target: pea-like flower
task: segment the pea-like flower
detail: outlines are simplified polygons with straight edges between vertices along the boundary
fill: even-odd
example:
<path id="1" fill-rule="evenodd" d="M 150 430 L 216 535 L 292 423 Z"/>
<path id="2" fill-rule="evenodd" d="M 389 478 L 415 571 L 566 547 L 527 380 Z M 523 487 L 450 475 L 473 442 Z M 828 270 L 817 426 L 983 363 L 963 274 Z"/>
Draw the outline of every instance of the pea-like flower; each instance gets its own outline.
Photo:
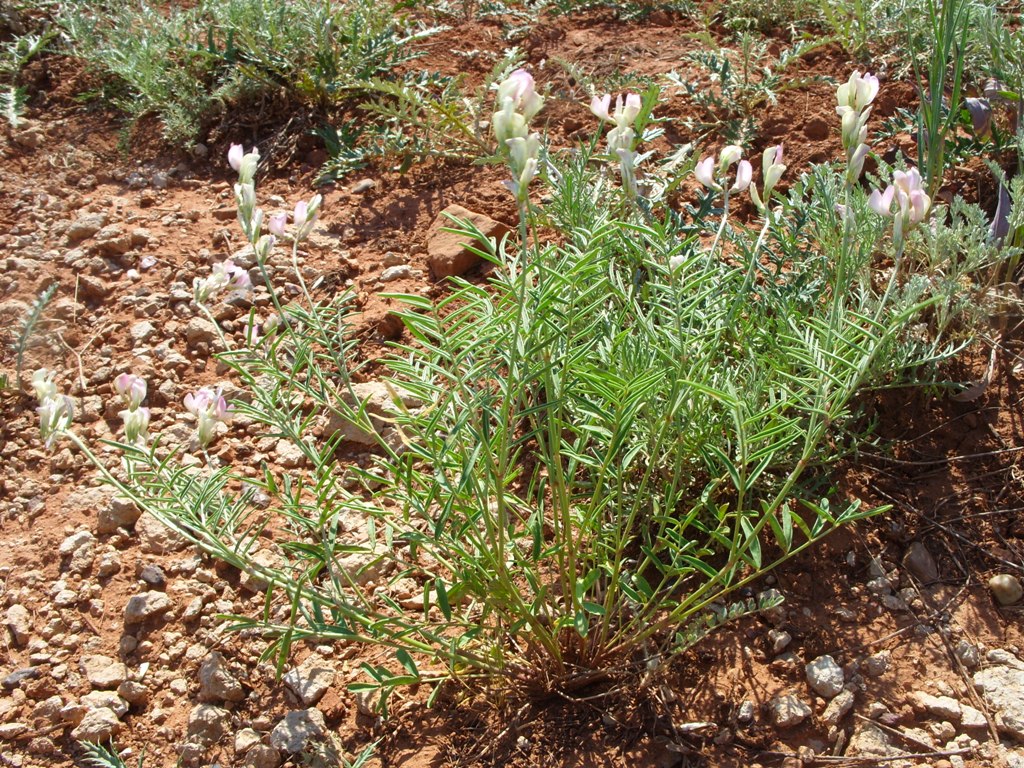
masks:
<path id="1" fill-rule="evenodd" d="M 184 404 L 187 410 L 197 417 L 197 425 L 198 439 L 201 446 L 206 447 L 212 439 L 215 430 L 218 423 L 228 423 L 233 418 L 233 413 L 222 394 L 222 389 L 214 390 L 208 387 L 204 387 L 193 393 L 186 395 L 184 399 Z"/>
<path id="2" fill-rule="evenodd" d="M 150 409 L 145 407 L 136 407 L 120 411 L 119 415 L 122 419 L 124 423 L 126 437 L 129 442 L 134 443 L 145 441 L 148 437 L 148 429 L 150 421 Z"/>
<path id="3" fill-rule="evenodd" d="M 611 94 L 606 94 L 600 97 L 595 95 L 592 99 L 590 107 L 593 114 L 603 121 L 613 122 L 618 126 L 630 125 L 634 123 L 642 108 L 642 102 L 639 95 L 630 93 L 625 95 L 617 95 L 614 112 L 610 112 L 611 100 Z"/>
<path id="4" fill-rule="evenodd" d="M 540 145 L 540 134 L 534 133 L 526 137 L 516 137 L 508 139 L 506 143 L 509 149 L 509 158 L 513 179 L 504 183 L 519 201 L 525 200 L 528 186 L 538 173 Z"/>
<path id="5" fill-rule="evenodd" d="M 762 155 L 762 165 L 763 197 L 766 202 L 787 167 L 782 161 L 783 157 L 783 145 L 780 144 L 774 147 L 770 147 L 765 150 Z"/>
<path id="6" fill-rule="evenodd" d="M 46 398 L 36 410 L 40 418 L 40 433 L 45 442 L 46 448 L 51 448 L 58 435 L 69 428 L 73 420 L 74 412 L 73 400 L 68 396 L 56 394 Z"/>
<path id="7" fill-rule="evenodd" d="M 752 167 L 748 160 L 740 160 L 737 167 L 736 179 L 729 191 L 736 191 L 741 192 L 747 189 L 750 185 L 752 178 Z"/>
<path id="8" fill-rule="evenodd" d="M 872 104 L 879 91 L 879 82 L 877 77 L 867 73 L 862 76 L 859 71 L 854 71 L 847 82 L 839 86 L 836 93 L 838 104 L 837 110 L 842 117 L 848 109 L 857 112 L 863 112 Z"/>
<path id="9" fill-rule="evenodd" d="M 752 168 L 749 162 L 741 159 L 742 155 L 742 148 L 735 145 L 729 145 L 721 150 L 717 170 L 712 156 L 707 156 L 697 163 L 694 170 L 694 175 L 701 184 L 711 190 L 718 192 L 723 191 L 723 187 L 716 178 L 716 171 L 719 178 L 723 177 L 731 166 L 739 161 L 735 182 L 730 188 L 730 192 L 745 190 L 750 184 L 752 176 Z"/>
<path id="10" fill-rule="evenodd" d="M 915 167 L 906 172 L 893 171 L 893 184 L 889 185 L 884 192 L 875 189 L 868 198 L 868 206 L 879 215 L 894 217 L 894 240 L 900 243 L 904 235 L 910 228 L 924 220 L 930 207 L 931 200 L 924 190 L 920 173 Z M 892 210 L 892 204 L 895 199 L 896 209 Z"/>
<path id="11" fill-rule="evenodd" d="M 708 156 L 698 162 L 695 167 L 694 172 L 695 176 L 700 183 L 707 188 L 712 190 L 721 191 L 721 186 L 714 180 L 714 157 Z"/>
<path id="12" fill-rule="evenodd" d="M 40 420 L 40 432 L 47 448 L 51 447 L 59 434 L 70 427 L 74 412 L 74 404 L 71 398 L 60 394 L 54 382 L 54 372 L 44 368 L 40 368 L 33 373 L 32 386 L 37 399 L 40 404 L 37 410 Z"/>
<path id="13" fill-rule="evenodd" d="M 238 173 L 240 184 L 251 184 L 258 166 L 259 158 L 259 152 L 254 148 L 250 153 L 245 153 L 243 146 L 240 144 L 232 144 L 229 149 L 228 156 L 229 166 Z"/>
<path id="14" fill-rule="evenodd" d="M 38 402 L 42 403 L 49 399 L 57 396 L 58 392 L 57 387 L 54 381 L 55 372 L 45 368 L 40 368 L 33 373 L 32 380 L 32 385 L 34 393 Z"/>
<path id="15" fill-rule="evenodd" d="M 287 214 L 283 213 L 271 217 L 268 221 L 268 228 L 271 233 L 278 237 L 282 237 L 286 234 L 287 228 Z"/>
<path id="16" fill-rule="evenodd" d="M 734 164 L 742 158 L 742 147 L 735 145 L 728 145 L 721 150 L 719 157 L 719 174 L 723 174 Z"/>
<path id="17" fill-rule="evenodd" d="M 296 203 L 293 214 L 293 223 L 295 227 L 294 238 L 298 241 L 305 239 L 310 233 L 318 217 L 319 209 L 322 202 L 322 197 L 319 193 L 312 197 L 309 202 L 304 201 L 300 201 Z"/>
<path id="18" fill-rule="evenodd" d="M 215 264 L 211 270 L 211 275 L 204 279 L 196 278 L 193 282 L 195 300 L 200 303 L 204 302 L 217 293 L 225 288 L 230 287 L 236 290 L 248 290 L 251 286 L 251 281 L 247 271 L 236 265 L 230 258 L 223 262 Z"/>
<path id="19" fill-rule="evenodd" d="M 545 99 L 536 91 L 534 79 L 526 70 L 520 69 L 514 72 L 498 86 L 497 97 L 497 109 L 492 117 L 492 127 L 500 149 L 504 148 L 508 139 L 519 137 L 524 139 L 529 133 L 529 122 L 542 108 Z"/>
<path id="20" fill-rule="evenodd" d="M 614 123 L 606 138 L 609 157 L 618 159 L 623 187 L 630 198 L 635 198 L 638 192 L 636 178 L 636 167 L 641 159 L 634 150 L 636 135 L 634 127 L 637 119 L 642 110 L 642 101 L 639 95 L 630 93 L 624 96 L 620 94 L 616 98 L 614 111 L 611 111 L 611 95 L 593 96 L 590 105 L 591 112 L 603 122 L 610 122 Z"/>
<path id="21" fill-rule="evenodd" d="M 114 389 L 123 398 L 130 409 L 135 409 L 139 407 L 146 398 L 147 390 L 147 382 L 141 377 L 133 374 L 123 373 L 115 378 L 114 383 Z"/>
<path id="22" fill-rule="evenodd" d="M 536 90 L 534 79 L 530 73 L 523 69 L 517 69 L 504 81 L 498 86 L 497 100 L 500 105 L 504 104 L 507 100 L 511 101 L 516 112 L 522 114 L 524 119 L 528 122 L 539 112 L 543 105 L 544 99 Z"/>

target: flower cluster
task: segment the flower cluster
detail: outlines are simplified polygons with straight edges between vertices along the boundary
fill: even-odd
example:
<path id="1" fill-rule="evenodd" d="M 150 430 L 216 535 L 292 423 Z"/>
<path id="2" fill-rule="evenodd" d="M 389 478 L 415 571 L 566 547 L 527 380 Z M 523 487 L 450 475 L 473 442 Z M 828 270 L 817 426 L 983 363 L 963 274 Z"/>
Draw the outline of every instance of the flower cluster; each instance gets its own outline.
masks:
<path id="1" fill-rule="evenodd" d="M 270 217 L 267 227 L 273 236 L 281 238 L 289 236 L 295 241 L 304 240 L 310 233 L 316 221 L 322 199 L 321 194 L 316 194 L 308 201 L 300 201 L 296 203 L 292 216 L 293 230 L 289 233 L 287 224 L 289 215 L 283 213 Z"/>
<path id="2" fill-rule="evenodd" d="M 224 262 L 215 264 L 212 268 L 210 276 L 203 279 L 195 278 L 193 282 L 193 293 L 197 302 L 202 303 L 225 288 L 230 287 L 237 290 L 248 290 L 251 286 L 251 281 L 247 272 L 228 258 Z"/>
<path id="3" fill-rule="evenodd" d="M 611 111 L 611 94 L 606 94 L 601 97 L 595 95 L 591 101 L 590 108 L 593 114 L 604 122 L 615 123 L 607 135 L 608 155 L 618 158 L 623 187 L 631 198 L 635 198 L 637 194 L 636 175 L 637 153 L 633 150 L 636 136 L 634 125 L 642 109 L 642 103 L 639 95 L 635 94 L 620 95 L 616 98 L 615 109 Z"/>
<path id="4" fill-rule="evenodd" d="M 227 423 L 231 421 L 233 413 L 222 394 L 221 389 L 214 390 L 208 387 L 204 387 L 193 393 L 186 395 L 184 399 L 184 404 L 187 410 L 197 418 L 197 432 L 200 445 L 205 448 L 213 438 L 216 427 L 220 423 Z"/>
<path id="5" fill-rule="evenodd" d="M 150 421 L 150 409 L 141 405 L 147 395 L 147 385 L 145 379 L 134 374 L 122 373 L 114 379 L 114 389 L 122 397 L 127 407 L 118 414 L 123 419 L 127 440 L 132 443 L 140 443 L 145 441 L 148 436 L 148 429 Z"/>
<path id="6" fill-rule="evenodd" d="M 73 401 L 70 397 L 60 394 L 54 381 L 55 372 L 42 368 L 35 371 L 32 378 L 32 386 L 37 400 L 40 404 L 36 410 L 40 418 L 40 432 L 47 448 L 51 447 L 59 434 L 70 427 L 74 413 L 74 406 Z"/>
<path id="7" fill-rule="evenodd" d="M 529 131 L 529 122 L 542 108 L 545 99 L 536 91 L 534 78 L 522 68 L 514 72 L 497 87 L 497 108 L 492 117 L 492 128 L 499 145 L 499 151 L 505 155 L 510 165 L 513 179 L 505 183 L 521 205 L 525 204 L 528 194 L 528 186 L 538 172 L 540 148 L 540 135 Z"/>
<path id="8" fill-rule="evenodd" d="M 847 183 L 853 186 L 859 178 L 869 149 L 867 142 L 867 123 L 871 110 L 871 105 L 879 90 L 878 78 L 870 74 L 861 75 L 860 71 L 854 71 L 847 82 L 838 87 L 836 94 L 838 103 L 837 111 L 842 121 L 841 134 L 843 147 L 847 154 Z"/>
<path id="9" fill-rule="evenodd" d="M 704 186 L 712 191 L 723 192 L 723 185 L 717 180 L 723 178 L 731 166 L 738 163 L 735 180 L 728 192 L 741 192 L 747 189 L 750 185 L 752 177 L 752 168 L 750 163 L 742 159 L 742 148 L 736 145 L 730 145 L 723 148 L 719 155 L 717 170 L 712 156 L 707 156 L 696 164 L 694 172 L 696 178 Z"/>
<path id="10" fill-rule="evenodd" d="M 897 170 L 893 172 L 893 182 L 882 192 L 876 189 L 871 194 L 868 200 L 869 207 L 880 215 L 894 217 L 893 238 L 899 248 L 904 236 L 913 226 L 924 220 L 931 205 L 931 200 L 924 190 L 920 173 L 915 167 L 906 172 Z M 892 206 L 894 199 L 896 203 L 895 211 Z"/>

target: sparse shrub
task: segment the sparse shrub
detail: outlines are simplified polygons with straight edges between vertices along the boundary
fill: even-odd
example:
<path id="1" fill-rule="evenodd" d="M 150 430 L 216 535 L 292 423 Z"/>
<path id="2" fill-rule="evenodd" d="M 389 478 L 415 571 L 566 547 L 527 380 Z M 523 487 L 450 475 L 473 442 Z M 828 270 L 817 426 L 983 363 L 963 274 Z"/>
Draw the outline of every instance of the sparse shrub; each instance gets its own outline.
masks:
<path id="1" fill-rule="evenodd" d="M 417 55 L 414 43 L 435 31 L 404 20 L 380 4 L 364 0 L 331 3 L 308 0 L 286 3 L 263 0 L 230 0 L 226 2 L 202 1 L 191 7 L 162 9 L 141 0 L 121 0 L 101 5 L 81 0 L 71 0 L 54 11 L 72 52 L 94 66 L 100 74 L 112 79 L 101 91 L 134 120 L 148 113 L 159 116 L 168 139 L 175 142 L 194 140 L 202 126 L 226 101 L 283 91 L 300 103 L 321 108 L 345 98 L 367 79 L 383 74 Z"/>

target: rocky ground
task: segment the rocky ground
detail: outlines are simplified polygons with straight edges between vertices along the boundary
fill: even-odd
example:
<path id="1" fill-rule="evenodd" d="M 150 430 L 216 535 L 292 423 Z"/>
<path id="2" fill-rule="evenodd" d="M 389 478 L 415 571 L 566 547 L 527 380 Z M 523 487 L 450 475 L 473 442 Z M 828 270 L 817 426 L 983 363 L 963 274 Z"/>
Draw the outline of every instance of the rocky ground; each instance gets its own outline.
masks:
<path id="1" fill-rule="evenodd" d="M 551 765 L 754 766 L 761 765 L 1024 766 L 1024 632 L 1011 578 L 994 595 L 990 576 L 1020 577 L 1024 566 L 1020 456 L 1019 334 L 1009 331 L 990 387 L 971 403 L 907 393 L 878 401 L 883 437 L 897 441 L 892 455 L 864 456 L 840 470 L 844 491 L 873 503 L 895 503 L 894 512 L 863 524 L 776 572 L 763 587 L 779 590 L 787 602 L 770 615 L 725 629 L 681 662 L 661 692 L 657 717 L 618 703 L 603 711 L 553 701 L 505 710 L 476 701 L 425 711 L 420 694 L 399 702 L 386 722 L 346 688 L 372 654 L 350 645 L 300 646 L 279 679 L 258 636 L 226 633 L 220 613 L 256 615 L 264 605 L 260 584 L 212 561 L 102 486 L 83 456 L 64 443 L 46 451 L 39 439 L 32 399 L 10 391 L 0 394 L 0 679 L 0 764 L 20 767 L 82 764 L 78 741 L 114 739 L 131 764 L 142 754 L 146 765 L 333 765 L 380 739 L 375 765 Z M 215 359 L 217 332 L 192 302 L 192 280 L 231 254 L 244 267 L 224 151 L 232 135 L 177 155 L 142 137 L 130 156 L 119 152 L 116 120 L 71 101 L 78 74 L 65 60 L 43 62 L 53 86 L 34 96 L 25 125 L 0 138 L 0 325 L 3 371 L 14 372 L 12 344 L 36 297 L 55 281 L 59 285 L 27 352 L 26 367 L 50 366 L 79 405 L 75 430 L 94 445 L 120 429 L 111 380 L 125 370 L 147 377 L 154 430 L 187 444 L 194 427 L 182 420 L 182 397 L 202 384 L 232 385 Z M 406 176 L 377 171 L 325 189 L 324 217 L 299 258 L 306 277 L 326 276 L 332 290 L 353 287 L 361 314 L 354 330 L 362 355 L 371 359 L 402 332 L 382 291 L 440 294 L 444 274 L 479 276 L 479 264 L 431 230 L 444 208 L 457 203 L 494 228 L 514 224 L 515 214 L 497 171 L 465 165 L 419 167 Z M 237 438 L 214 443 L 216 458 L 255 470 L 262 461 L 287 469 L 297 461 L 277 439 L 264 437 L 242 420 L 230 427 Z M 261 200 L 273 213 L 307 197 L 319 155 L 311 148 L 261 181 Z M 594 42 L 606 29 L 600 17 L 567 32 L 556 24 L 534 44 L 533 57 L 559 49 L 584 59 L 609 55 Z M 672 57 L 668 28 L 661 22 L 644 31 L 650 69 Z M 215 319 L 229 336 L 242 339 L 245 301 L 221 303 Z M 555 130 L 570 135 L 586 114 L 565 98 Z M 962 365 L 965 379 L 985 369 L 989 350 L 977 349 Z M 793 105 L 782 102 L 767 123 L 796 132 L 806 128 L 781 119 Z M 833 148 L 797 139 L 799 163 Z M 281 261 L 281 290 L 298 293 Z M 252 303 L 265 309 L 270 297 L 258 288 Z M 352 461 L 364 460 L 366 447 L 351 443 Z"/>

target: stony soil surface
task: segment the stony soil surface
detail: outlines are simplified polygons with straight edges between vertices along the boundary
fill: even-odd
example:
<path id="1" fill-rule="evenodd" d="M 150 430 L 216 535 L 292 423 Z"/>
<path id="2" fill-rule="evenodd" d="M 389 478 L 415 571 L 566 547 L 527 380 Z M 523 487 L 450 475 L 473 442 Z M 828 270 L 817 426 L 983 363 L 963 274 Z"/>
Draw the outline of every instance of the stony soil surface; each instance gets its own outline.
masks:
<path id="1" fill-rule="evenodd" d="M 1020 368 L 1020 333 L 1006 332 L 990 387 L 971 403 L 902 392 L 873 404 L 893 451 L 860 457 L 838 472 L 845 493 L 895 508 L 782 568 L 761 587 L 780 590 L 787 602 L 772 614 L 725 629 L 679 663 L 649 704 L 630 694 L 586 704 L 557 701 L 504 707 L 475 700 L 426 711 L 422 691 L 399 703 L 385 723 L 346 688 L 372 654 L 353 646 L 300 646 L 280 679 L 259 656 L 265 646 L 259 637 L 226 633 L 219 613 L 257 614 L 264 604 L 260 585 L 208 559 L 102 486 L 83 457 L 63 443 L 50 452 L 39 442 L 33 401 L 15 392 L 0 396 L 0 764 L 20 767 L 82 764 L 76 741 L 109 739 L 150 765 L 331 765 L 379 738 L 377 765 L 584 765 L 717 766 L 871 764 L 941 768 L 1024 765 L 1024 643 L 1020 604 L 1000 606 L 986 584 L 992 575 L 1022 576 L 1024 557 Z M 182 396 L 201 384 L 231 383 L 214 359 L 216 332 L 191 302 L 191 281 L 239 249 L 226 162 L 226 143 L 259 139 L 252 134 L 215 136 L 189 154 L 176 154 L 139 135 L 130 155 L 119 153 L 117 120 L 71 101 L 82 74 L 66 60 L 40 62 L 40 85 L 22 128 L 0 137 L 0 363 L 14 375 L 12 344 L 35 296 L 55 281 L 60 284 L 27 353 L 27 369 L 48 365 L 78 402 L 77 432 L 95 444 L 119 431 L 112 379 L 127 370 L 148 378 L 155 430 L 187 442 L 193 426 L 182 421 Z M 402 333 L 380 291 L 441 293 L 445 273 L 479 278 L 479 266 L 430 242 L 430 227 L 451 203 L 510 226 L 515 215 L 497 170 L 466 165 L 420 166 L 405 176 L 377 170 L 324 189 L 324 216 L 300 258 L 306 276 L 327 275 L 330 289 L 355 288 L 361 313 L 354 331 L 369 360 Z M 545 23 L 525 41 L 529 60 L 544 82 L 540 62 L 557 56 L 599 70 L 609 62 L 650 73 L 671 67 L 689 43 L 671 18 L 656 18 L 625 34 L 605 17 Z M 838 142 L 815 122 L 830 119 L 831 88 L 818 86 L 788 96 L 766 114 L 764 142 L 785 139 L 794 171 L 834 155 Z M 318 153 L 276 159 L 260 190 L 262 203 L 273 212 L 309 196 Z M 236 422 L 234 438 L 214 443 L 219 459 L 245 467 L 292 467 L 296 459 L 275 440 Z M 561 142 L 590 130 L 589 116 L 569 87 L 555 79 L 551 132 Z M 446 53 L 460 36 L 473 35 L 482 50 L 500 50 L 503 41 L 490 26 L 471 25 L 438 42 L 427 63 L 440 70 L 466 66 Z M 245 301 L 219 304 L 216 320 L 229 336 L 242 338 Z M 979 346 L 958 371 L 965 381 L 986 369 L 988 350 Z M 845 77 L 834 51 L 809 65 Z M 280 289 L 297 293 L 282 262 Z M 270 299 L 257 290 L 252 302 L 265 309 Z"/>

